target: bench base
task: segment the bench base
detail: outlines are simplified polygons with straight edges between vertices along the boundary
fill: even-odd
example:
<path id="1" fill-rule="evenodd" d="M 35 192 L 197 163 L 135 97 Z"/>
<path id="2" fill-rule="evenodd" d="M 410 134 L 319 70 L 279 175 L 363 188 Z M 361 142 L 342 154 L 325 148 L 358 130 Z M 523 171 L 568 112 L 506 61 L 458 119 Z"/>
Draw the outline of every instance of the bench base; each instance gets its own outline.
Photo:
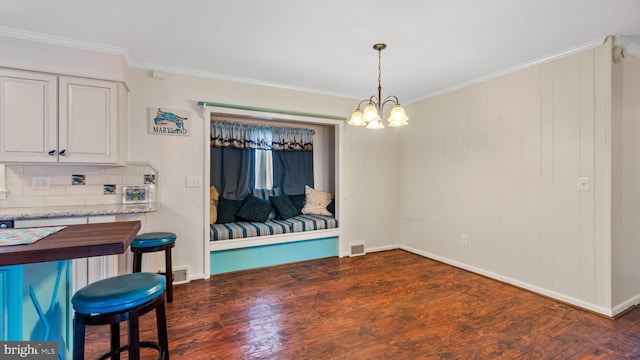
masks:
<path id="1" fill-rule="evenodd" d="M 213 251 L 210 252 L 210 274 L 213 275 L 229 272 L 263 267 L 327 257 L 338 256 L 338 236 L 330 237 L 283 243 Z"/>

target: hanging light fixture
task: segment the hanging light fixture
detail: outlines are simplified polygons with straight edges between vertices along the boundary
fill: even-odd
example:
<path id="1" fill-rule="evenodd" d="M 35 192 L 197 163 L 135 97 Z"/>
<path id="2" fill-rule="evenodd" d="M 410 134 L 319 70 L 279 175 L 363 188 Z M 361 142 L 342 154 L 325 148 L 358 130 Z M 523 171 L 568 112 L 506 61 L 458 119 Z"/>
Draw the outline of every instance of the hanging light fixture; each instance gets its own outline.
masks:
<path id="1" fill-rule="evenodd" d="M 381 90 L 381 51 L 386 48 L 386 44 L 382 43 L 373 44 L 373 49 L 378 51 L 378 94 L 372 96 L 368 99 L 363 100 L 359 103 L 357 108 L 352 115 L 348 123 L 349 125 L 358 126 L 365 126 L 369 129 L 380 129 L 384 128 L 382 117 L 384 117 L 384 107 L 387 103 L 391 103 L 395 104 L 390 113 L 387 119 L 389 126 L 394 127 L 404 126 L 408 124 L 408 118 L 404 110 L 401 106 L 397 97 L 392 95 L 382 99 Z M 361 106 L 365 103 L 367 103 L 362 111 Z"/>

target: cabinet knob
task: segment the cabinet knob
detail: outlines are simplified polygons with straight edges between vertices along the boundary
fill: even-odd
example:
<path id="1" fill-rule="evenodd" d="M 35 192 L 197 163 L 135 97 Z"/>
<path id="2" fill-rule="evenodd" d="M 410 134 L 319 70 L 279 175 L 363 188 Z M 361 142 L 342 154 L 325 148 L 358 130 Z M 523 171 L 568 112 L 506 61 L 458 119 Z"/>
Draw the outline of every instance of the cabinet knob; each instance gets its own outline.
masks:
<path id="1" fill-rule="evenodd" d="M 51 156 L 55 156 L 56 152 L 56 150 L 52 150 L 47 153 Z"/>
<path id="2" fill-rule="evenodd" d="M 66 150 L 61 150 L 63 151 L 60 151 L 59 155 L 62 156 L 66 156 Z"/>

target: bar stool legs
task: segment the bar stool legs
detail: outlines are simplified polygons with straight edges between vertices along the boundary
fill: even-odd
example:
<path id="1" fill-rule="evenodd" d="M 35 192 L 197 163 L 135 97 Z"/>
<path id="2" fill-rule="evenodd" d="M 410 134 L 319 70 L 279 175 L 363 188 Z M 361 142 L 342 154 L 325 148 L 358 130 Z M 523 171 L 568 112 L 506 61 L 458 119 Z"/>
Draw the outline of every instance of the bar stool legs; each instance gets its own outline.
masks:
<path id="1" fill-rule="evenodd" d="M 171 303 L 173 300 L 173 275 L 171 249 L 175 246 L 176 236 L 174 233 L 166 232 L 155 232 L 151 233 L 146 233 L 136 236 L 130 247 L 133 254 L 133 273 L 141 272 L 142 266 L 142 254 L 145 253 L 164 251 L 165 253 L 165 271 L 167 302 Z"/>
<path id="2" fill-rule="evenodd" d="M 166 289 L 167 295 L 167 302 L 173 302 L 173 275 L 172 264 L 171 247 L 173 246 L 168 246 L 165 252 L 165 268 L 166 266 L 165 274 L 166 282 L 169 286 L 168 285 Z"/>
<path id="3" fill-rule="evenodd" d="M 122 352 L 128 350 L 130 360 L 140 360 L 140 347 L 152 348 L 158 351 L 159 359 L 169 360 L 167 326 L 164 297 L 165 279 L 158 274 L 144 273 L 135 273 L 115 277 L 102 280 L 87 286 L 76 293 L 72 300 L 74 312 L 73 360 L 84 360 L 85 344 L 85 331 L 87 325 L 110 325 L 110 351 L 102 355 L 99 359 L 114 359 L 119 360 Z M 156 312 L 157 342 L 140 341 L 139 332 L 139 317 L 153 310 Z M 118 324 L 123 321 L 128 321 L 128 344 L 120 347 L 120 328 Z"/>

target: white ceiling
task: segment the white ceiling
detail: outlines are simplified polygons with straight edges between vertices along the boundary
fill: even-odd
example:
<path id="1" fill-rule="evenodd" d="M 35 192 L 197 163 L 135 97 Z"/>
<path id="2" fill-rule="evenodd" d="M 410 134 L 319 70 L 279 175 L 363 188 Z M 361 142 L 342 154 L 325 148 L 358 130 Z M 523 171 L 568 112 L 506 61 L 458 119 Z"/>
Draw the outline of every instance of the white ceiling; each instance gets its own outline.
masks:
<path id="1" fill-rule="evenodd" d="M 595 43 L 608 35 L 629 35 L 631 40 L 640 38 L 640 0 L 347 0 L 272 0 L 268 1 L 170 0 L 120 0 L 98 1 L 76 0 L 0 0 L 0 35 L 41 39 L 125 53 L 131 66 L 238 80 L 361 99 L 374 95 L 377 87 L 377 53 L 372 48 L 373 43 L 384 42 L 389 46 L 382 53 L 382 74 L 383 96 L 395 94 L 406 104 L 514 67 Z"/>

